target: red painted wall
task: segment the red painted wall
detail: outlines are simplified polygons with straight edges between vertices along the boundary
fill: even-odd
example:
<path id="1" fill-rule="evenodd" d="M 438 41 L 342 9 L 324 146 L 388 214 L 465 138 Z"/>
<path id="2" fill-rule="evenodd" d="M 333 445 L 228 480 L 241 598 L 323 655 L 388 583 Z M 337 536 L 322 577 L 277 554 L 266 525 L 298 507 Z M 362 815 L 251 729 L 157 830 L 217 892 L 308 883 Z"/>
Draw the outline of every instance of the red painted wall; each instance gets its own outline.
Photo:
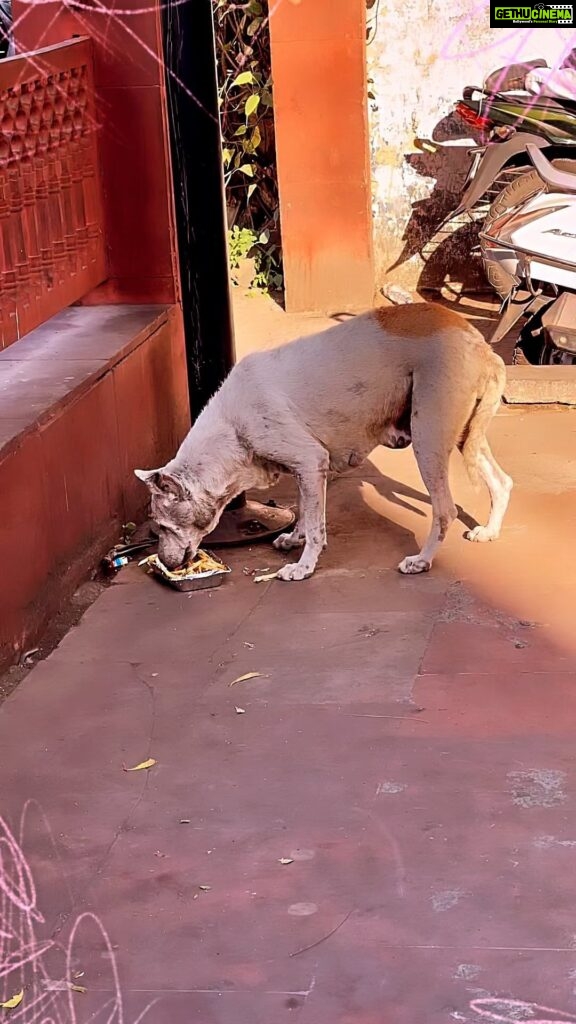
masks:
<path id="1" fill-rule="evenodd" d="M 280 204 L 287 308 L 292 311 L 320 311 L 328 313 L 366 308 L 374 299 L 365 51 L 365 0 L 287 0 L 271 4 L 270 26 Z"/>
<path id="2" fill-rule="evenodd" d="M 167 140 L 165 125 L 164 86 L 159 12 L 152 0 L 122 0 L 109 8 L 120 7 L 122 13 L 113 15 L 99 9 L 105 5 L 84 0 L 75 13 L 55 3 L 35 3 L 13 0 L 17 49 L 32 50 L 68 39 L 75 35 L 89 36 L 94 42 L 95 80 L 97 96 L 98 139 L 104 194 L 109 281 L 90 297 L 93 302 L 174 302 L 177 292 L 172 223 L 172 207 Z"/>
<path id="3" fill-rule="evenodd" d="M 37 643 L 50 620 L 63 608 L 80 582 L 97 566 L 105 551 L 119 540 L 122 523 L 141 519 L 148 501 L 146 490 L 133 475 L 133 468 L 160 466 L 174 454 L 190 426 L 184 352 L 179 312 L 174 306 L 159 327 L 152 324 L 136 347 L 110 365 L 95 382 L 83 384 L 73 395 L 64 396 L 40 422 L 30 424 L 6 446 L 0 437 L 0 491 L 3 503 L 3 521 L 0 533 L 0 556 L 4 582 L 0 590 L 0 671 Z"/>

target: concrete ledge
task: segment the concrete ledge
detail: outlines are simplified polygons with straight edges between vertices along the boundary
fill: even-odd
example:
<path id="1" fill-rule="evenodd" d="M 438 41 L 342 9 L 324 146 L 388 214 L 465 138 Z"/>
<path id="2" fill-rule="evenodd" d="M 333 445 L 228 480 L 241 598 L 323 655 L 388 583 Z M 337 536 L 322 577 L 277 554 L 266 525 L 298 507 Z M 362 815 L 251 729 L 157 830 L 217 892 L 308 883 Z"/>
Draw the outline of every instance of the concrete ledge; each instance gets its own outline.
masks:
<path id="1" fill-rule="evenodd" d="M 576 405 L 576 367 L 562 366 L 507 366 L 507 384 L 504 397 L 506 402 L 510 404 L 551 404 Z"/>
<path id="2" fill-rule="evenodd" d="M 161 465 L 176 449 L 189 427 L 186 367 L 180 316 L 178 307 L 103 307 L 70 307 L 0 354 L 0 491 L 2 499 L 0 618 L 0 669 L 17 659 L 20 652 L 33 646 L 46 625 L 119 534 L 122 523 L 137 517 L 145 507 L 146 495 L 133 474 L 133 467 Z"/>

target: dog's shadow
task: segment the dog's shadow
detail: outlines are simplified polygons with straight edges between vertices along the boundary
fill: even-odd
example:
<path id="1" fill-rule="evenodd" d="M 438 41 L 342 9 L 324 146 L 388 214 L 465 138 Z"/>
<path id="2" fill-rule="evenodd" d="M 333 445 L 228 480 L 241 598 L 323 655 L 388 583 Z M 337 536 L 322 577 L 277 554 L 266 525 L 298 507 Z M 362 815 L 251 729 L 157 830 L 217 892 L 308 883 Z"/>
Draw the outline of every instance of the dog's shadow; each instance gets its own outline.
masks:
<path id="1" fill-rule="evenodd" d="M 426 513 L 411 502 L 416 501 L 431 505 L 431 498 L 426 492 L 417 490 L 381 472 L 378 467 L 374 466 L 368 482 L 372 483 L 379 494 L 392 504 L 420 516 L 424 517 Z M 476 519 L 464 510 L 460 505 L 456 504 L 457 512 L 457 518 L 466 528 L 471 530 L 479 525 Z"/>

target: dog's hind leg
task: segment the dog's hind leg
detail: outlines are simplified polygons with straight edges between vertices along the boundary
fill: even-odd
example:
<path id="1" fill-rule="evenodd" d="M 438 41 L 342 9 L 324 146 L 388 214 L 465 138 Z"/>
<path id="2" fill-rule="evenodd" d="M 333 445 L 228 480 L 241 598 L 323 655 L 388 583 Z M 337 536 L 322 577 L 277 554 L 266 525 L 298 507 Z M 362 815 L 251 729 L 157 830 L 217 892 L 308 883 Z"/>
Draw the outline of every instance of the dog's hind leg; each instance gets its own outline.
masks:
<path id="1" fill-rule="evenodd" d="M 433 559 L 457 513 L 450 489 L 448 473 L 450 454 L 456 443 L 466 416 L 457 408 L 451 410 L 451 414 L 440 417 L 438 413 L 438 404 L 438 395 L 429 391 L 425 379 L 418 389 L 416 378 L 414 384 L 414 397 L 411 427 L 413 448 L 421 475 L 430 495 L 432 507 L 432 523 L 430 532 L 420 552 L 416 555 L 406 557 L 398 566 L 400 573 L 415 574 L 428 571 L 431 567 Z"/>
<path id="2" fill-rule="evenodd" d="M 486 542 L 496 540 L 500 533 L 503 519 L 507 509 L 513 482 L 496 461 L 489 446 L 486 436 L 487 429 L 500 404 L 506 381 L 505 368 L 499 357 L 493 356 L 494 363 L 492 372 L 486 383 L 484 392 L 473 413 L 463 440 L 460 445 L 467 468 L 473 480 L 478 475 L 483 479 L 490 493 L 491 510 L 487 526 L 479 526 L 465 534 L 468 540 L 476 542 Z"/>
<path id="3" fill-rule="evenodd" d="M 432 506 L 432 524 L 430 532 L 423 547 L 417 555 L 407 556 L 398 566 L 400 572 L 406 574 L 415 574 L 428 571 L 431 567 L 434 557 L 457 513 L 450 490 L 448 476 L 448 466 L 449 456 L 434 456 L 420 451 L 416 455 L 422 477 L 430 494 Z"/>
<path id="4" fill-rule="evenodd" d="M 476 463 L 479 474 L 485 482 L 490 494 L 491 508 L 490 515 L 486 526 L 478 526 L 465 534 L 466 539 L 475 542 L 488 542 L 496 540 L 499 536 L 504 516 L 508 506 L 513 483 L 511 478 L 504 472 L 495 459 L 486 440 L 481 446 L 477 456 Z"/>

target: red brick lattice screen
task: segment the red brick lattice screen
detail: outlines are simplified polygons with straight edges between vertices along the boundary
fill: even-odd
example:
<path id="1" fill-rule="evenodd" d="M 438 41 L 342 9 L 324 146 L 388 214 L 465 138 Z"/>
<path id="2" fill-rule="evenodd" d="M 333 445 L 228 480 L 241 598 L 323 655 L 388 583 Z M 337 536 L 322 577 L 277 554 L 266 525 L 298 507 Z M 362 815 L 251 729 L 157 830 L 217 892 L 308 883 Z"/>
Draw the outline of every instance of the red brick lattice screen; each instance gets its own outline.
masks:
<path id="1" fill-rule="evenodd" d="M 105 280 L 105 251 L 96 142 L 93 77 L 90 40 L 82 39 L 0 61 L 0 348 L 4 348 Z"/>

